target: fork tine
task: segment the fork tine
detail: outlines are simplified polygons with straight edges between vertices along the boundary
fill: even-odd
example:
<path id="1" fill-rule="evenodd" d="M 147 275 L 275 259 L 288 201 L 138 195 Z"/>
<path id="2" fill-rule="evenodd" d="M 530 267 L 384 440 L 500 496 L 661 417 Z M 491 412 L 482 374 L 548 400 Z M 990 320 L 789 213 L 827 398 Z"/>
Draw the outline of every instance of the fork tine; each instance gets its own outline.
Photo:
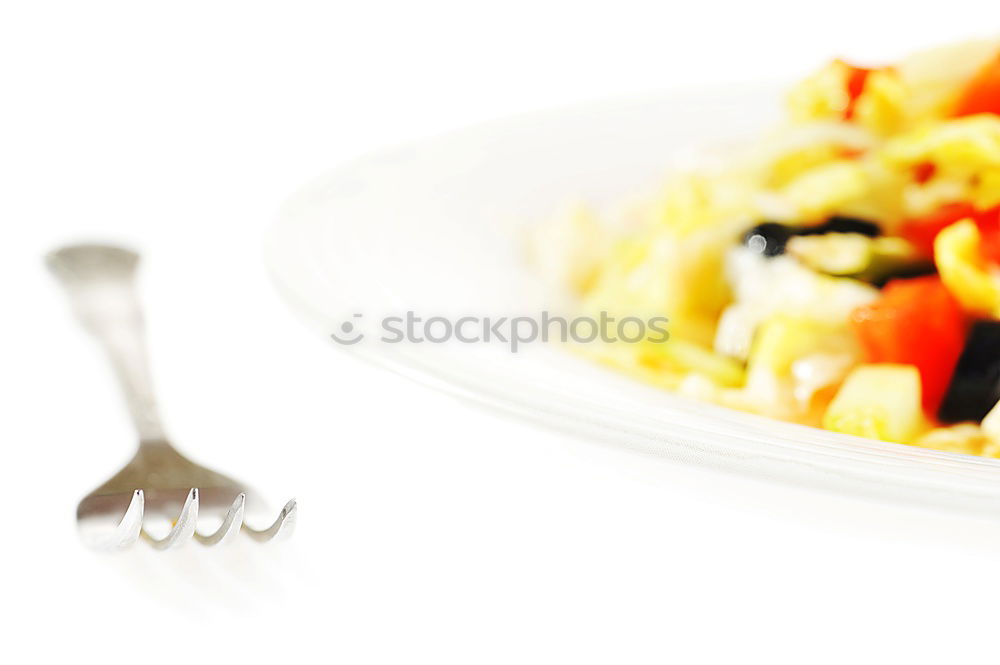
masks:
<path id="1" fill-rule="evenodd" d="M 206 536 L 202 535 L 195 531 L 193 537 L 199 542 L 204 545 L 209 546 L 221 543 L 229 543 L 239 532 L 243 522 L 245 507 L 245 501 L 246 497 L 245 493 L 240 493 L 236 498 L 227 513 L 220 527 L 213 534 Z"/>
<path id="2" fill-rule="evenodd" d="M 116 549 L 125 549 L 132 546 L 138 539 L 140 534 L 144 510 L 144 492 L 140 489 L 134 491 L 129 505 L 117 527 L 114 536 Z"/>
<path id="3" fill-rule="evenodd" d="M 246 525 L 243 526 L 243 530 L 252 538 L 260 542 L 264 542 L 276 538 L 284 538 L 289 536 L 293 530 L 297 519 L 297 504 L 295 499 L 291 499 L 285 505 L 277 518 L 271 526 L 263 530 L 255 530 Z"/>
<path id="4" fill-rule="evenodd" d="M 91 546 L 98 550 L 111 551 L 128 549 L 138 540 L 142 524 L 144 509 L 144 494 L 141 488 L 133 491 L 129 505 L 112 533 L 88 538 L 84 535 L 84 540 Z"/>
<path id="5" fill-rule="evenodd" d="M 199 503 L 198 488 L 192 488 L 188 494 L 178 519 L 167 536 L 162 539 L 156 539 L 143 530 L 142 535 L 152 546 L 158 549 L 167 549 L 181 545 L 191 539 L 195 532 Z"/>

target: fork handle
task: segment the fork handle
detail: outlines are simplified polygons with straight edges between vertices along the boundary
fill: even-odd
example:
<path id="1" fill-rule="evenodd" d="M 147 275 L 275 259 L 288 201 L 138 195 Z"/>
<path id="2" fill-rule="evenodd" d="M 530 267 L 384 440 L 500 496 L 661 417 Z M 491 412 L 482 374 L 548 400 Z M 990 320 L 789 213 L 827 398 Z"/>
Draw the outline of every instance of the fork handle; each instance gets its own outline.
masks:
<path id="1" fill-rule="evenodd" d="M 109 356 L 124 393 L 131 416 L 142 442 L 164 441 L 165 437 L 155 400 L 147 356 L 144 319 L 135 288 L 135 277 L 139 260 L 139 254 L 120 247 L 100 245 L 72 245 L 54 251 L 47 256 L 46 263 L 68 292 L 74 310 L 81 323 L 97 338 Z"/>

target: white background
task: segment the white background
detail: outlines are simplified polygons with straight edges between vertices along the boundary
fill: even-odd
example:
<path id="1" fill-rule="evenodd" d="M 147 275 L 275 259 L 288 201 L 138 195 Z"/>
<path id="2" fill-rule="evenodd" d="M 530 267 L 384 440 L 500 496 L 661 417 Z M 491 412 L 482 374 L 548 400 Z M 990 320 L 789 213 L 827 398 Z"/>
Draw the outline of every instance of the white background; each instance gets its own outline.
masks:
<path id="1" fill-rule="evenodd" d="M 17 654 L 124 662 L 235 657 L 257 662 L 410 663 L 553 662 L 995 662 L 1000 580 L 998 525 L 827 496 L 681 466 L 505 420 L 356 362 L 309 332 L 290 315 L 268 284 L 259 252 L 262 233 L 284 196 L 317 173 L 369 150 L 509 113 L 670 86 L 796 76 L 835 54 L 877 63 L 923 45 L 983 34 L 1000 14 L 986 2 L 689 3 L 475 2 L 35 2 L 5 2 L 0 9 L 0 280 L 4 309 L 0 364 L 2 468 L 4 661 Z M 301 521 L 294 539 L 282 546 L 109 557 L 84 550 L 74 533 L 74 503 L 129 455 L 132 435 L 102 359 L 73 321 L 39 259 L 52 245 L 83 238 L 130 242 L 147 252 L 144 283 L 158 384 L 171 431 L 185 452 L 255 484 L 277 505 L 293 493 L 301 503 Z"/>

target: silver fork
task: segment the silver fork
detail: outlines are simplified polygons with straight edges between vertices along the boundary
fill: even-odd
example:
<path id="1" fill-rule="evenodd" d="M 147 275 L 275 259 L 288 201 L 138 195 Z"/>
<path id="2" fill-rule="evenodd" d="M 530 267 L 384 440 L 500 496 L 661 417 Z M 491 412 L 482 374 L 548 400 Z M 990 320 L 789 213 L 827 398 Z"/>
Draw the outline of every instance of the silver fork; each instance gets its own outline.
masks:
<path id="1" fill-rule="evenodd" d="M 100 549 L 126 549 L 142 538 L 158 549 L 172 548 L 194 539 L 208 546 L 232 540 L 242 531 L 259 542 L 290 534 L 296 521 L 296 501 L 290 500 L 270 526 L 262 530 L 251 529 L 244 522 L 248 490 L 239 482 L 188 460 L 169 444 L 156 408 L 145 347 L 144 322 L 135 287 L 135 276 L 140 256 L 120 247 L 97 245 L 73 245 L 55 251 L 47 256 L 47 264 L 66 289 L 78 318 L 106 349 L 119 380 L 140 439 L 137 452 L 125 467 L 81 500 L 77 509 L 77 519 L 84 542 Z M 212 530 L 204 534 L 204 524 L 214 522 Z M 160 532 L 154 528 L 159 520 Z"/>

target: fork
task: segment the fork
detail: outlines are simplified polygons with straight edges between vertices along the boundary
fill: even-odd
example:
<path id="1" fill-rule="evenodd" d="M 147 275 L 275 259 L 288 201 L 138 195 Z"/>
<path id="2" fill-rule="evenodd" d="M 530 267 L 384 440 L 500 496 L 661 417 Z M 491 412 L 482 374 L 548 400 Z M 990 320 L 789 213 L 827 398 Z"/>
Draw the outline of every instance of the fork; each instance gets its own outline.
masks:
<path id="1" fill-rule="evenodd" d="M 297 515 L 296 500 L 289 500 L 271 526 L 258 531 L 244 524 L 248 490 L 239 482 L 193 462 L 180 454 L 169 442 L 158 415 L 146 354 L 144 322 L 134 283 L 140 255 L 121 247 L 83 244 L 55 250 L 46 257 L 47 264 L 65 288 L 78 318 L 102 345 L 109 356 L 124 393 L 140 441 L 135 455 L 120 471 L 81 500 L 76 511 L 81 536 L 87 544 L 102 550 L 128 549 L 141 538 L 157 549 L 171 549 L 193 539 L 207 546 L 234 540 L 241 531 L 259 542 L 291 534 Z M 199 523 L 215 526 L 206 534 L 198 528 Z"/>

